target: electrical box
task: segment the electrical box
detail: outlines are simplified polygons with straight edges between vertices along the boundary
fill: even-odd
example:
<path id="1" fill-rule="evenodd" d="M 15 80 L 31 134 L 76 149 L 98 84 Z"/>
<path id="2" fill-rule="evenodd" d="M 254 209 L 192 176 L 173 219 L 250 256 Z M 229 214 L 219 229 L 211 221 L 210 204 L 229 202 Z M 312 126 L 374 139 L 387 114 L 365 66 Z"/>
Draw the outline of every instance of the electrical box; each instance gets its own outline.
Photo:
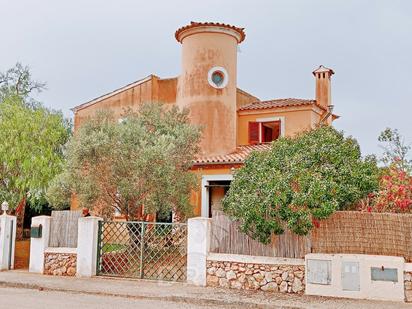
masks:
<path id="1" fill-rule="evenodd" d="M 360 291 L 360 279 L 359 266 L 359 262 L 343 261 L 342 262 L 341 278 L 342 280 L 342 289 L 348 291 Z"/>
<path id="2" fill-rule="evenodd" d="M 381 281 L 398 282 L 398 269 L 394 268 L 386 268 L 382 267 L 371 267 L 371 280 L 374 281 Z"/>
<path id="3" fill-rule="evenodd" d="M 308 259 L 307 262 L 307 277 L 308 282 L 313 284 L 330 285 L 332 277 L 331 272 L 331 260 L 326 260 Z"/>
<path id="4" fill-rule="evenodd" d="M 305 275 L 306 279 L 305 292 L 308 295 L 317 295 L 321 296 L 384 300 L 395 301 L 404 301 L 405 297 L 405 288 L 404 277 L 405 261 L 403 257 L 373 255 L 355 254 L 332 254 L 310 253 L 305 255 Z"/>
<path id="5" fill-rule="evenodd" d="M 30 237 L 33 238 L 41 238 L 42 236 L 42 226 L 41 224 L 37 226 L 32 226 L 31 228 Z"/>

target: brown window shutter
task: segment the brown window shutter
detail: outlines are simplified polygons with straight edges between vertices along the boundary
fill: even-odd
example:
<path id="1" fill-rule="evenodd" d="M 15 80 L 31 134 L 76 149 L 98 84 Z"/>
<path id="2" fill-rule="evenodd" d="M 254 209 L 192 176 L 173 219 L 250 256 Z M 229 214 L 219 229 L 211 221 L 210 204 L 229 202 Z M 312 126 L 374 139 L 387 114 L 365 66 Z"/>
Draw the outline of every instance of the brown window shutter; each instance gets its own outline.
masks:
<path id="1" fill-rule="evenodd" d="M 259 143 L 259 123 L 257 122 L 249 122 L 249 128 L 248 126 L 249 132 L 249 144 L 255 144 Z"/>

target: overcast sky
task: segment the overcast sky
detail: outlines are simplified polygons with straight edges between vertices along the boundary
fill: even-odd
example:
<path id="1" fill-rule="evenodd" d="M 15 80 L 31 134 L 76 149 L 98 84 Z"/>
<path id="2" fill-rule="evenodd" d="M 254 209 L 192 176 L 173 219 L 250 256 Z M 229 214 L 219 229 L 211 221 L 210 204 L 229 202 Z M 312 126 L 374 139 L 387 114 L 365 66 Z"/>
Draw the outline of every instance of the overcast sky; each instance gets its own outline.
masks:
<path id="1" fill-rule="evenodd" d="M 157 1 L 97 0 L 0 0 L 0 70 L 4 71 L 18 61 L 30 66 L 36 79 L 47 82 L 48 90 L 36 97 L 50 107 L 63 110 L 66 116 L 73 117 L 70 108 L 153 73 L 161 77 L 174 77 L 180 73 L 180 44 L 174 40 L 174 30 L 192 21 L 216 21 L 228 23 L 245 28 L 246 40 L 240 46 L 238 57 L 238 86 L 262 99 L 295 97 L 300 98 L 314 98 L 315 83 L 311 72 L 321 64 L 334 69 L 332 85 L 332 97 L 336 113 L 342 116 L 334 126 L 357 138 L 364 154 L 379 152 L 377 137 L 385 127 L 398 128 L 408 141 L 412 143 L 412 1 L 314 0 L 266 0 L 219 0 L 186 1 L 178 0 Z"/>

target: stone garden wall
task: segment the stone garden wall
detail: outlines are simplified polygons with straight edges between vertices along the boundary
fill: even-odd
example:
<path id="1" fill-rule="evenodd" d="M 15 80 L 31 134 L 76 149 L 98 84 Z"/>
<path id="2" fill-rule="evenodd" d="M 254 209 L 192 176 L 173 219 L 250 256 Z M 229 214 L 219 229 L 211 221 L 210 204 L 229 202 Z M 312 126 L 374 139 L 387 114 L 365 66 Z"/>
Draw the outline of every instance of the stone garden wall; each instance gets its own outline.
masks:
<path id="1" fill-rule="evenodd" d="M 225 261 L 207 260 L 207 286 L 221 287 L 239 289 L 269 291 L 287 293 L 304 293 L 305 287 L 305 270 L 304 265 L 271 264 Z"/>
<path id="2" fill-rule="evenodd" d="M 405 271 L 404 274 L 404 278 L 405 296 L 405 300 L 408 302 L 412 302 L 412 271 Z"/>
<path id="3" fill-rule="evenodd" d="M 44 274 L 48 275 L 63 276 L 74 276 L 76 273 L 77 254 L 73 253 L 45 252 L 44 259 Z"/>

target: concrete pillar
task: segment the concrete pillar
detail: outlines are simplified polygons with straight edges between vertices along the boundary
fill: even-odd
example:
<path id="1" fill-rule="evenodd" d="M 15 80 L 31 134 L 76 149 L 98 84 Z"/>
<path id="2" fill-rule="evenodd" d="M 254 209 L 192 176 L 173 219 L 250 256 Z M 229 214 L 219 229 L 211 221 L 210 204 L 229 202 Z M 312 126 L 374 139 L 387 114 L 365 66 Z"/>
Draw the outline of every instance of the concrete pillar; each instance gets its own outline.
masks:
<path id="1" fill-rule="evenodd" d="M 0 270 L 8 270 L 14 268 L 14 252 L 15 248 L 16 228 L 16 216 L 10 216 L 5 213 L 0 216 Z"/>
<path id="2" fill-rule="evenodd" d="M 36 227 L 42 226 L 42 233 L 40 238 L 31 238 L 30 243 L 30 255 L 29 272 L 40 273 L 42 274 L 44 270 L 44 254 L 45 250 L 48 246 L 49 242 L 50 230 L 50 226 L 51 216 L 38 216 L 32 218 L 31 228 Z"/>
<path id="3" fill-rule="evenodd" d="M 200 217 L 188 219 L 188 237 L 187 260 L 187 283 L 199 286 L 206 286 L 206 268 L 207 256 L 209 252 L 210 242 L 211 219 Z"/>
<path id="4" fill-rule="evenodd" d="M 98 233 L 98 229 L 99 221 L 102 221 L 104 219 L 97 217 L 91 216 L 89 217 L 83 217 L 79 218 L 78 225 L 78 236 L 77 259 L 77 276 L 82 277 L 90 277 L 96 275 L 97 255 Z"/>

